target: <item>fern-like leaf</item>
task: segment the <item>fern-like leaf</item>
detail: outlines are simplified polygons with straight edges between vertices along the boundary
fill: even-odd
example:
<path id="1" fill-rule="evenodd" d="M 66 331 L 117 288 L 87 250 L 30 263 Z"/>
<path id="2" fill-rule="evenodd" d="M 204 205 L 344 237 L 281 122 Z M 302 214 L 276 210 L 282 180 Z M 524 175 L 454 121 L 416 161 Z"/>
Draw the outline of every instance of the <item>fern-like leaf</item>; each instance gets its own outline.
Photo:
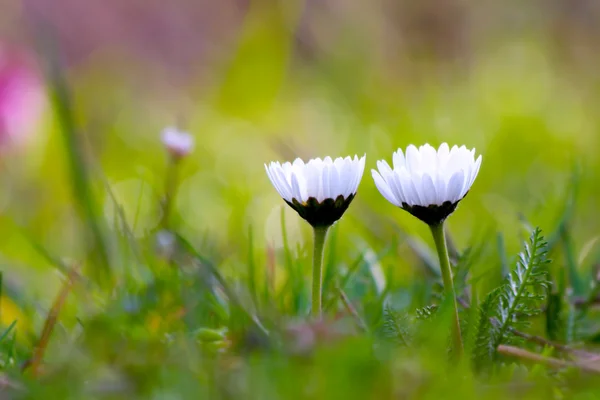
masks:
<path id="1" fill-rule="evenodd" d="M 432 318 L 438 310 L 438 306 L 436 305 L 428 305 L 430 306 L 425 306 L 421 308 L 418 308 L 415 312 L 417 321 L 418 320 L 428 320 Z"/>
<path id="2" fill-rule="evenodd" d="M 475 365 L 480 366 L 487 361 L 492 361 L 496 355 L 496 350 L 499 345 L 515 339 L 510 331 L 528 326 L 527 318 L 540 314 L 549 286 L 547 275 L 546 259 L 547 247 L 540 229 L 536 228 L 532 233 L 528 242 L 519 256 L 515 267 L 509 274 L 502 285 L 489 294 L 481 305 L 474 353 Z"/>
<path id="3" fill-rule="evenodd" d="M 508 276 L 499 295 L 498 317 L 499 321 L 499 339 L 501 343 L 510 328 L 520 328 L 527 324 L 523 317 L 531 317 L 541 314 L 541 306 L 546 297 L 549 286 L 546 264 L 547 244 L 544 240 L 540 229 L 536 227 L 523 251 L 519 254 L 515 269 Z"/>
<path id="4" fill-rule="evenodd" d="M 407 313 L 394 311 L 390 306 L 385 306 L 383 314 L 383 327 L 382 331 L 384 338 L 393 342 L 400 346 L 409 346 L 411 342 L 410 319 Z"/>
<path id="5" fill-rule="evenodd" d="M 496 345 L 499 332 L 496 324 L 494 324 L 498 301 L 499 293 L 503 287 L 501 286 L 490 292 L 479 306 L 478 315 L 475 325 L 476 326 L 475 337 L 472 341 L 474 346 L 472 356 L 475 366 L 478 370 L 486 363 L 490 362 L 494 357 L 496 350 Z"/>

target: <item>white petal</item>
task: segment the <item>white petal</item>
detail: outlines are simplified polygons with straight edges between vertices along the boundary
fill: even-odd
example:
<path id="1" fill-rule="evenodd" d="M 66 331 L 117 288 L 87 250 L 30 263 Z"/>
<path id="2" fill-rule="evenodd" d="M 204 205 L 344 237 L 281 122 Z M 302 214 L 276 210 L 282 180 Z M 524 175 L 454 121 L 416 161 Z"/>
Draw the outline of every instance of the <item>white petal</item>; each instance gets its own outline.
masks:
<path id="1" fill-rule="evenodd" d="M 292 168 L 293 167 L 295 171 L 300 170 L 301 170 L 304 168 L 305 164 L 303 160 L 299 158 L 296 158 L 292 164 Z"/>
<path id="2" fill-rule="evenodd" d="M 354 165 L 352 160 L 349 156 L 344 159 L 344 169 L 343 188 L 344 188 L 343 192 L 344 198 L 348 197 L 352 194 L 355 177 L 354 172 Z"/>
<path id="3" fill-rule="evenodd" d="M 480 154 L 479 156 L 475 162 L 475 164 L 472 172 L 470 181 L 468 187 L 469 191 L 471 187 L 478 174 L 481 164 L 482 160 L 482 156 Z"/>
<path id="4" fill-rule="evenodd" d="M 347 161 L 348 167 L 348 175 L 346 179 L 345 198 L 346 198 L 353 194 L 355 190 L 356 182 L 357 160 L 351 158 Z"/>
<path id="5" fill-rule="evenodd" d="M 306 201 L 308 199 L 307 196 L 303 196 L 302 190 L 297 176 L 295 175 L 297 174 L 292 174 L 291 181 L 292 190 L 293 196 L 292 197 L 296 199 L 300 202 L 302 203 Z"/>
<path id="6" fill-rule="evenodd" d="M 435 177 L 435 182 L 434 182 L 436 189 L 437 196 L 436 200 L 436 204 L 439 205 L 443 204 L 447 199 L 447 194 L 446 181 L 442 175 L 438 173 Z"/>
<path id="7" fill-rule="evenodd" d="M 269 179 L 274 187 L 280 196 L 285 197 L 284 194 L 280 188 L 277 178 L 271 173 L 271 171 L 270 167 L 265 164 L 265 169 Z"/>
<path id="8" fill-rule="evenodd" d="M 409 145 L 406 151 L 406 162 L 407 170 L 411 173 L 419 171 L 420 167 L 420 155 L 418 149 L 413 145 Z"/>
<path id="9" fill-rule="evenodd" d="M 329 191 L 331 198 L 335 199 L 341 194 L 340 190 L 340 186 L 341 182 L 340 181 L 339 174 L 335 165 L 332 165 L 329 169 Z"/>
<path id="10" fill-rule="evenodd" d="M 460 198 L 462 199 L 466 194 L 469 190 L 471 186 L 474 179 L 474 175 L 476 175 L 478 171 L 475 171 L 478 167 L 475 162 L 472 152 L 468 151 L 465 151 L 464 156 L 463 162 L 465 174 L 465 180 L 464 185 L 461 192 Z"/>
<path id="11" fill-rule="evenodd" d="M 439 164 L 441 165 L 445 164 L 445 163 L 449 156 L 449 147 L 447 143 L 442 143 L 438 149 L 437 155 Z"/>
<path id="12" fill-rule="evenodd" d="M 448 158 L 452 157 L 454 153 L 456 153 L 458 150 L 458 146 L 454 145 L 454 147 L 453 145 L 449 152 Z"/>
<path id="13" fill-rule="evenodd" d="M 429 171 L 434 171 L 437 167 L 437 153 L 435 149 L 429 144 L 425 144 L 425 145 L 421 147 L 420 151 L 421 159 L 421 169 Z"/>
<path id="14" fill-rule="evenodd" d="M 403 185 L 403 181 L 397 173 L 394 173 L 391 177 L 390 175 L 388 182 L 393 191 L 394 194 L 401 204 L 405 202 L 410 204 L 409 200 L 408 202 L 407 189 Z M 405 167 L 400 171 L 406 171 Z"/>
<path id="15" fill-rule="evenodd" d="M 322 180 L 322 198 L 319 198 L 318 201 L 321 202 L 325 200 L 325 199 L 332 198 L 332 194 L 330 192 L 330 183 L 329 166 L 326 164 L 321 172 Z"/>
<path id="16" fill-rule="evenodd" d="M 356 194 L 364 173 L 365 164 L 366 160 L 366 155 L 365 155 L 359 159 L 357 159 L 357 161 L 354 172 L 354 178 L 355 176 L 354 184 L 352 188 L 352 194 Z"/>
<path id="17" fill-rule="evenodd" d="M 331 190 L 334 196 L 336 197 L 343 194 L 345 187 L 344 179 L 343 174 L 343 159 L 337 157 L 333 162 L 330 168 L 330 180 Z M 333 177 L 335 177 L 335 182 L 332 181 Z"/>
<path id="18" fill-rule="evenodd" d="M 463 186 L 461 190 L 461 193 L 460 198 L 464 197 L 469 188 L 469 184 L 472 173 L 474 168 L 474 164 L 473 163 L 465 162 L 464 165 L 463 170 L 465 175 L 464 176 L 464 181 Z"/>
<path id="19" fill-rule="evenodd" d="M 383 179 L 386 183 L 391 193 L 394 197 L 400 206 L 404 200 L 404 196 L 401 190 L 399 190 L 399 186 L 396 180 L 396 174 L 390 167 L 385 160 L 377 161 L 377 166 L 380 174 Z"/>
<path id="20" fill-rule="evenodd" d="M 462 199 L 473 183 L 478 173 L 481 163 L 481 156 L 475 159 L 476 149 L 468 149 L 463 145 L 450 148 L 447 143 L 442 143 L 437 150 L 428 144 L 424 144 L 417 149 L 414 145 L 409 145 L 404 152 L 399 148 L 393 155 L 393 171 L 385 161 L 377 161 L 377 178 L 373 175 L 378 187 L 385 187 L 379 191 L 388 199 L 392 197 L 399 204 L 404 203 L 423 206 L 440 205 L 447 201 L 455 202 Z"/>
<path id="21" fill-rule="evenodd" d="M 388 163 L 384 160 L 378 160 L 377 162 L 377 166 L 378 170 L 382 173 L 382 177 L 387 180 L 386 176 L 391 175 L 394 173 Z"/>
<path id="22" fill-rule="evenodd" d="M 436 188 L 434 184 L 433 180 L 429 174 L 425 173 L 422 178 L 422 182 L 423 198 L 424 202 L 428 205 L 438 204 Z"/>
<path id="23" fill-rule="evenodd" d="M 318 159 L 311 159 L 307 164 L 306 162 L 305 171 L 311 171 L 311 174 L 318 173 L 320 173 L 322 166 L 322 162 Z M 305 172 L 307 176 L 308 176 L 308 172 Z"/>
<path id="24" fill-rule="evenodd" d="M 266 173 L 276 190 L 285 200 L 290 201 L 296 199 L 301 202 L 306 202 L 310 197 L 314 197 L 317 201 L 321 202 L 328 198 L 336 198 L 341 195 L 347 198 L 351 193 L 355 194 L 364 172 L 366 155 L 360 158 L 358 156 L 333 159 L 327 155 L 324 159 L 314 158 L 305 163 L 302 159 L 297 158 L 292 162 L 279 163 L 274 161 L 265 166 Z"/>
<path id="25" fill-rule="evenodd" d="M 282 197 L 290 202 L 293 198 L 293 194 L 291 186 L 287 180 L 284 172 L 282 168 L 273 168 L 271 171 L 273 175 L 277 180 L 279 188 L 280 188 Z"/>
<path id="26" fill-rule="evenodd" d="M 406 167 L 406 160 L 403 153 L 402 149 L 398 149 L 397 151 L 393 153 L 393 169 L 398 169 L 402 167 Z"/>
<path id="27" fill-rule="evenodd" d="M 342 170 L 344 165 L 345 165 L 345 161 L 344 158 L 340 157 L 339 157 L 335 159 L 333 163 L 334 165 L 338 171 L 338 173 L 341 173 Z"/>
<path id="28" fill-rule="evenodd" d="M 464 169 L 466 166 L 466 160 L 463 153 L 459 149 L 454 146 L 450 153 L 447 163 L 445 167 L 451 174 L 459 169 Z"/>
<path id="29" fill-rule="evenodd" d="M 464 176 L 464 172 L 461 168 L 453 174 L 448 183 L 446 201 L 455 202 L 461 199 L 461 192 L 464 185 L 465 178 Z"/>
<path id="30" fill-rule="evenodd" d="M 385 199 L 389 201 L 392 204 L 401 208 L 401 204 L 392 193 L 388 185 L 381 176 L 376 170 L 372 169 L 371 172 L 376 186 Z"/>
<path id="31" fill-rule="evenodd" d="M 424 195 L 424 193 L 422 183 L 422 176 L 419 174 L 411 174 L 410 184 L 411 183 L 412 184 L 414 191 L 416 194 L 416 200 L 415 204 L 423 206 L 425 206 L 430 205 L 425 202 Z"/>
<path id="32" fill-rule="evenodd" d="M 267 164 L 264 164 L 267 175 L 270 181 L 279 194 L 282 196 L 282 194 L 277 183 L 277 181 L 273 176 L 271 173 L 270 168 Z"/>
<path id="33" fill-rule="evenodd" d="M 316 164 L 309 162 L 305 168 L 305 176 L 307 188 L 307 198 L 313 197 L 316 198 L 318 194 L 319 188 L 319 181 L 320 183 L 319 175 L 320 171 Z"/>
<path id="34" fill-rule="evenodd" d="M 347 173 L 347 169 L 346 160 L 343 158 L 337 158 L 334 162 L 334 166 L 338 172 L 339 178 L 339 193 L 346 197 L 346 193 L 348 189 Z"/>
<path id="35" fill-rule="evenodd" d="M 401 169 L 396 176 L 397 181 L 399 186 L 400 186 L 404 196 L 404 202 L 410 205 L 415 205 L 419 204 L 419 198 L 414 185 L 412 182 L 412 177 L 406 169 Z"/>
<path id="36" fill-rule="evenodd" d="M 323 172 L 323 168 L 322 163 L 321 165 L 317 170 L 316 182 L 315 183 L 316 190 L 314 194 L 314 198 L 316 198 L 318 202 L 321 202 L 324 197 L 323 184 L 323 178 L 322 176 Z"/>
<path id="37" fill-rule="evenodd" d="M 293 173 L 294 170 L 291 162 L 286 162 L 282 164 L 280 169 L 283 173 L 285 177 L 287 182 L 291 184 L 291 177 Z"/>

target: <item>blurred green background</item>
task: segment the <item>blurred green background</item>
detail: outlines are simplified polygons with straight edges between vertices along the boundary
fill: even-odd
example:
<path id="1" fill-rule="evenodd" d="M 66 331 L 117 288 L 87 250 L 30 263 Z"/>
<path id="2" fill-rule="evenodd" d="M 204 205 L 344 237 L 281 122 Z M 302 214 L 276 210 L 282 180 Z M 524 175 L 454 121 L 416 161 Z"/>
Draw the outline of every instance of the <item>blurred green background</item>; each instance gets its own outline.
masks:
<path id="1" fill-rule="evenodd" d="M 367 167 L 356 199 L 335 229 L 336 256 L 348 262 L 365 249 L 378 254 L 393 244 L 380 260 L 382 271 L 402 287 L 423 278 L 413 248 L 418 237 L 431 248 L 427 227 L 385 201 L 376 189 L 369 172 L 379 159 L 391 160 L 392 151 L 410 144 L 465 144 L 483 155 L 482 169 L 471 191 L 447 224 L 458 249 L 480 242 L 484 253 L 481 272 L 498 265 L 495 237 L 501 233 L 510 255 L 519 249 L 524 219 L 551 234 L 564 214 L 565 204 L 571 204 L 568 228 L 577 265 L 585 273 L 599 260 L 597 210 L 600 199 L 599 129 L 600 81 L 596 67 L 600 42 L 600 7 L 592 0 L 478 1 L 454 0 L 400 1 L 280 0 L 161 1 L 127 0 L 81 2 L 74 0 L 7 0 L 0 5 L 0 44 L 28 58 L 33 72 L 40 74 L 45 61 L 35 52 L 36 25 L 44 21 L 44 34 L 53 38 L 72 92 L 75 112 L 93 179 L 94 196 L 109 228 L 114 227 L 117 212 L 103 181 L 107 180 L 137 238 L 142 239 L 158 225 L 168 158 L 159 138 L 162 128 L 173 125 L 191 133 L 196 141 L 195 151 L 182 162 L 175 212 L 176 230 L 207 248 L 226 277 L 242 277 L 247 272 L 248 234 L 252 231 L 257 265 L 265 265 L 271 251 L 282 249 L 281 210 L 285 212 L 288 238 L 295 258 L 308 260 L 312 241 L 309 227 L 280 199 L 265 174 L 263 163 L 324 156 L 367 155 Z M 33 246 L 35 242 L 66 260 L 86 259 L 82 221 L 74 206 L 63 138 L 49 100 L 45 112 L 30 116 L 39 122 L 22 144 L 3 146 L 0 197 L 0 260 L 9 292 L 2 297 L 2 323 L 8 326 L 19 315 L 19 331 L 38 331 L 45 317 L 34 310 L 48 308 L 60 286 L 61 276 Z M 277 264 L 276 284 L 282 284 L 285 271 Z"/>

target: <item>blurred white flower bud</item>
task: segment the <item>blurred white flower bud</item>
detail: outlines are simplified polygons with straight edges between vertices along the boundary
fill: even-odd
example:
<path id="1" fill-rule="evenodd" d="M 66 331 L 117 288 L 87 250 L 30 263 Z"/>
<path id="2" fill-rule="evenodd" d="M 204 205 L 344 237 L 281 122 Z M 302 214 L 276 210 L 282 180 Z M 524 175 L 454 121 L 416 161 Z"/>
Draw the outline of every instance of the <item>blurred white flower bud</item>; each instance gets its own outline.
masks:
<path id="1" fill-rule="evenodd" d="M 165 147 L 172 157 L 177 158 L 181 158 L 186 156 L 194 149 L 194 138 L 189 133 L 181 131 L 173 127 L 166 127 L 162 133 L 162 141 Z"/>

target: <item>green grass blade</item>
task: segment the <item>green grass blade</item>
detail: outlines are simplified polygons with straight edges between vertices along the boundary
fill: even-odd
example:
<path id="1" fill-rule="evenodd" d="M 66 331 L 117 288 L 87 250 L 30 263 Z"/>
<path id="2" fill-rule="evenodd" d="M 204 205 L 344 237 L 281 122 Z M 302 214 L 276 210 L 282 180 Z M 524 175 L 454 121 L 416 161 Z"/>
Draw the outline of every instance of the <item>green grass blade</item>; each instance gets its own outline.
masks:
<path id="1" fill-rule="evenodd" d="M 10 333 L 13 330 L 17 323 L 17 320 L 14 320 L 4 332 L 0 336 L 0 342 L 1 344 L 4 340 Z"/>
<path id="2" fill-rule="evenodd" d="M 254 253 L 254 239 L 252 225 L 248 225 L 248 259 L 247 263 L 248 267 L 248 284 L 251 296 L 256 308 L 258 307 L 258 303 L 256 283 L 256 269 Z"/>
<path id="3" fill-rule="evenodd" d="M 52 30 L 41 20 L 36 20 L 38 45 L 46 67 L 45 72 L 51 100 L 64 142 L 67 158 L 71 185 L 76 206 L 89 231 L 90 237 L 88 248 L 94 251 L 93 264 L 95 268 L 91 271 L 95 279 L 105 281 L 111 277 L 109 248 L 102 221 L 98 214 L 90 183 L 88 163 L 84 154 L 82 135 L 74 116 L 73 103 L 64 71 L 58 58 L 58 51 Z"/>

